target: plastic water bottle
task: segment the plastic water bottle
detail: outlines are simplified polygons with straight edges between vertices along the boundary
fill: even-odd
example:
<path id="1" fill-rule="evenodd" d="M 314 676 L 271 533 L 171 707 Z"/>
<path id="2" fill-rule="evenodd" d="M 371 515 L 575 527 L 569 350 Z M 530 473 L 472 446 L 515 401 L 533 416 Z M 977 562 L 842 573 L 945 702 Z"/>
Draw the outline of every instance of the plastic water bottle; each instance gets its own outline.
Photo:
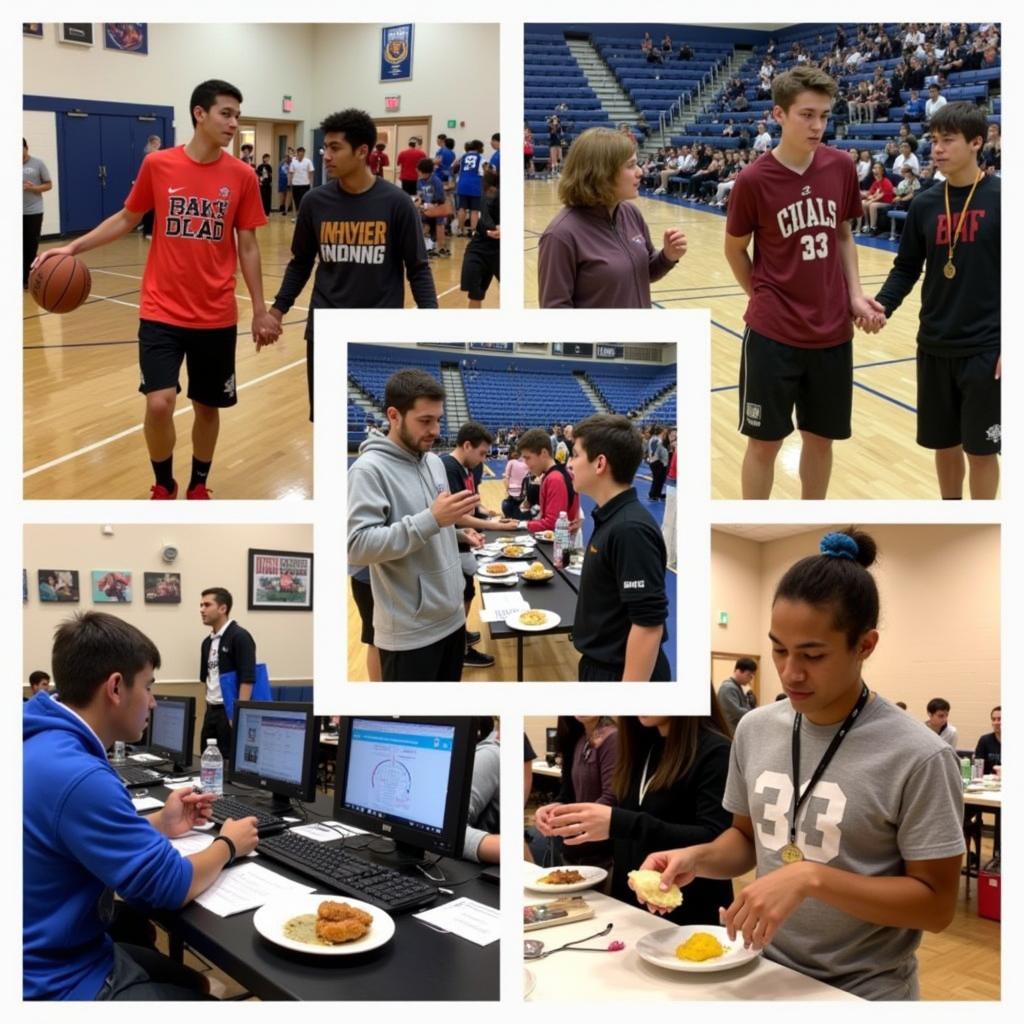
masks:
<path id="1" fill-rule="evenodd" d="M 124 764 L 126 759 L 125 752 L 125 742 L 119 740 L 114 743 L 112 763 L 117 764 Z"/>
<path id="2" fill-rule="evenodd" d="M 972 759 L 965 756 L 960 759 L 960 764 L 962 781 L 965 788 L 972 782 Z"/>
<path id="3" fill-rule="evenodd" d="M 201 788 L 204 793 L 212 793 L 217 796 L 223 796 L 223 759 L 216 740 L 210 738 L 201 758 Z"/>
<path id="4" fill-rule="evenodd" d="M 562 511 L 559 515 L 554 532 L 553 561 L 556 568 L 563 569 L 564 554 L 569 545 L 569 527 L 566 512 Z"/>

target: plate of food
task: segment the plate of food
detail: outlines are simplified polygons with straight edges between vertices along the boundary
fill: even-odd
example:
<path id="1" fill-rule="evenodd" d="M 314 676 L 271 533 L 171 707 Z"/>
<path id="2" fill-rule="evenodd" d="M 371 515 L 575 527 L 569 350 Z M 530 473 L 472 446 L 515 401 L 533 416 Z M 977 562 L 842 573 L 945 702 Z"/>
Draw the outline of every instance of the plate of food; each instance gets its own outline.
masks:
<path id="1" fill-rule="evenodd" d="M 487 577 L 491 577 L 498 578 L 511 576 L 515 574 L 504 562 L 492 562 L 478 567 L 478 574 Z"/>
<path id="2" fill-rule="evenodd" d="M 560 616 L 553 612 L 540 609 L 530 609 L 508 617 L 505 621 L 508 626 L 525 631 L 541 632 L 554 628 L 561 622 Z"/>
<path id="3" fill-rule="evenodd" d="M 547 568 L 539 561 L 534 561 L 529 567 L 519 573 L 520 577 L 525 583 L 532 584 L 544 583 L 550 581 L 555 575 L 554 571 Z"/>
<path id="4" fill-rule="evenodd" d="M 553 542 L 555 536 L 553 530 L 539 531 L 535 536 L 537 539 L 547 542 Z"/>
<path id="5" fill-rule="evenodd" d="M 384 911 L 365 902 L 341 897 L 314 893 L 291 895 L 266 904 L 257 910 L 253 919 L 254 928 L 268 941 L 292 950 L 322 956 L 354 955 L 376 949 L 390 941 L 395 931 L 395 921 Z"/>
<path id="6" fill-rule="evenodd" d="M 581 865 L 568 865 L 557 868 L 545 868 L 530 863 L 523 865 L 526 871 L 524 884 L 526 889 L 533 892 L 557 894 L 581 891 L 598 885 L 607 878 L 608 873 L 604 868 Z"/>
<path id="7" fill-rule="evenodd" d="M 688 925 L 662 928 L 649 933 L 637 942 L 636 949 L 641 958 L 654 965 L 668 970 L 686 972 L 716 972 L 741 966 L 760 956 L 760 950 L 744 948 L 742 937 L 730 941 L 724 926 Z"/>

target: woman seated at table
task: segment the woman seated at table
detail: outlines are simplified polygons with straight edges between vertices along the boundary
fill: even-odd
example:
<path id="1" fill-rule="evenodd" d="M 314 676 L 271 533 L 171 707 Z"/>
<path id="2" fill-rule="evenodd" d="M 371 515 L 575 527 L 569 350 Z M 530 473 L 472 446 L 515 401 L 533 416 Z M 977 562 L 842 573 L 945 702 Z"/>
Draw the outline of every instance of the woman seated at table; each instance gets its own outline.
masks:
<path id="1" fill-rule="evenodd" d="M 616 727 L 612 719 L 599 716 L 558 716 L 556 747 L 562 763 L 561 786 L 555 802 L 539 807 L 535 815 L 535 826 L 541 837 L 547 837 L 535 843 L 535 859 L 544 865 L 575 864 L 598 866 L 611 871 L 613 864 L 610 840 L 567 846 L 551 831 L 550 821 L 552 815 L 562 804 L 591 803 L 613 807 L 617 802 L 613 782 L 618 747 Z"/>
<path id="2" fill-rule="evenodd" d="M 564 207 L 545 229 L 539 243 L 539 301 L 541 308 L 649 308 L 651 304 L 650 284 L 668 274 L 686 252 L 686 237 L 678 227 L 665 230 L 662 250 L 655 249 L 641 211 L 627 200 L 636 198 L 643 175 L 637 161 L 635 144 L 629 135 L 604 128 L 592 128 L 583 132 L 570 148 L 557 189 Z"/>
<path id="3" fill-rule="evenodd" d="M 735 878 L 756 868 L 757 879 L 746 886 L 724 913 L 722 923 L 747 945 L 765 949 L 767 958 L 865 999 L 910 1000 L 919 998 L 916 953 L 923 931 L 941 932 L 952 922 L 957 906 L 964 841 L 961 829 L 963 797 L 955 752 L 942 739 L 867 687 L 861 669 L 878 644 L 879 596 L 870 567 L 877 550 L 872 537 L 852 529 L 823 536 L 819 553 L 796 562 L 779 581 L 772 604 L 770 630 L 775 666 L 788 700 L 757 708 L 741 718 L 733 747 L 724 804 L 733 816 L 732 826 L 712 843 L 653 853 L 642 866 L 662 873 L 662 886 L 684 885 L 684 907 L 691 887 L 703 879 Z"/>
<path id="4" fill-rule="evenodd" d="M 626 876 L 667 839 L 686 847 L 710 842 L 729 827 L 730 817 L 722 805 L 730 751 L 729 730 L 712 693 L 710 717 L 627 717 L 618 719 L 618 753 L 613 781 L 617 807 L 590 802 L 556 806 L 547 818 L 551 834 L 563 838 L 566 848 L 611 839 L 614 858 L 611 895 L 623 901 L 633 901 Z M 732 902 L 732 884 L 727 881 L 701 879 L 688 889 L 683 904 L 669 916 L 677 924 L 719 924 L 719 908 Z"/>

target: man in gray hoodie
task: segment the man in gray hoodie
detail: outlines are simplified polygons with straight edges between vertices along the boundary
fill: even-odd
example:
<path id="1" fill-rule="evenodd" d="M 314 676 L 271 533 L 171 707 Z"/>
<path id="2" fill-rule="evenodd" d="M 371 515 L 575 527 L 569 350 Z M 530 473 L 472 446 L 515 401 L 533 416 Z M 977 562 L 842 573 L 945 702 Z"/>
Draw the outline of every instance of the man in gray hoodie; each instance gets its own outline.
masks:
<path id="1" fill-rule="evenodd" d="M 351 564 L 370 566 L 375 644 L 380 650 L 382 681 L 460 681 L 465 647 L 465 616 L 459 544 L 478 547 L 483 539 L 473 530 L 456 531 L 453 523 L 471 513 L 479 498 L 472 491 L 451 495 L 442 461 L 430 451 L 439 435 L 445 392 L 439 381 L 421 369 L 403 369 L 390 376 L 385 386 L 384 403 L 390 426 L 388 437 L 368 436 L 349 472 L 349 518 L 348 553 Z"/>

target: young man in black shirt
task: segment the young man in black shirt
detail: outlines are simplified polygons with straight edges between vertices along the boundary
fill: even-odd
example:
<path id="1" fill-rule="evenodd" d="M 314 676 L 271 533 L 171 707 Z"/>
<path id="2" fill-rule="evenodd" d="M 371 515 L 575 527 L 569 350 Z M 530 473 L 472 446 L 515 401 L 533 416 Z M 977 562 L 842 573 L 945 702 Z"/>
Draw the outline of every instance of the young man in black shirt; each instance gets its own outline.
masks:
<path id="1" fill-rule="evenodd" d="M 427 258 L 418 212 L 401 189 L 374 175 L 368 164 L 368 153 L 377 144 L 377 128 L 368 113 L 352 108 L 327 116 L 322 123 L 325 173 L 334 180 L 309 191 L 298 213 L 292 243 L 292 255 L 270 313 L 279 323 L 295 302 L 317 263 L 306 331 L 310 419 L 313 411 L 313 326 L 315 309 L 402 308 L 404 304 L 403 270 L 418 308 L 438 308 L 438 300 Z"/>
<path id="2" fill-rule="evenodd" d="M 599 413 L 576 424 L 569 466 L 576 490 L 598 503 L 593 515 L 594 529 L 586 548 L 573 633 L 575 648 L 582 654 L 578 673 L 581 681 L 668 681 L 672 670 L 661 646 L 667 638 L 668 601 L 665 588 L 666 548 L 659 527 L 640 503 L 632 482 L 644 454 L 640 434 L 627 417 Z"/>
<path id="3" fill-rule="evenodd" d="M 469 421 L 461 426 L 456 438 L 456 445 L 452 452 L 440 456 L 448 481 L 450 493 L 454 495 L 464 491 L 478 492 L 474 471 L 485 462 L 494 438 L 482 424 Z M 498 518 L 496 513 L 478 504 L 471 513 L 457 520 L 455 524 L 456 528 L 476 531 L 484 529 L 515 531 L 521 528 L 521 523 L 516 519 Z M 467 668 L 486 667 L 494 664 L 494 656 L 475 650 L 474 646 L 481 638 L 481 633 L 467 630 L 465 664 Z M 475 593 L 475 565 L 472 573 L 464 572 L 465 579 L 464 600 L 467 619 Z"/>
<path id="4" fill-rule="evenodd" d="M 986 116 L 971 103 L 948 103 L 934 114 L 930 127 L 933 161 L 946 180 L 916 196 L 910 205 L 894 266 L 877 296 L 889 318 L 916 284 L 924 264 L 917 356 L 918 406 L 917 443 L 934 451 L 940 494 L 945 500 L 962 498 L 966 458 L 972 499 L 995 499 L 999 484 L 1001 341 L 1000 308 L 1000 178 L 985 175 L 978 165 L 978 155 L 987 135 Z"/>

